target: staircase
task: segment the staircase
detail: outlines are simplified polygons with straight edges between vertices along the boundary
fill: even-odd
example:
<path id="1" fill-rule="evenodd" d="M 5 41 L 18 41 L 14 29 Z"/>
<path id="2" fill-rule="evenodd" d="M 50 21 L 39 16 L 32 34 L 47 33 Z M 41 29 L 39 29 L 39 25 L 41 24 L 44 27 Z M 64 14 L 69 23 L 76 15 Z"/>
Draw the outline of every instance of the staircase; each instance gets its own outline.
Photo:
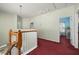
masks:
<path id="1" fill-rule="evenodd" d="M 14 46 L 15 48 L 16 43 L 11 44 L 13 45 L 4 45 L 0 47 L 0 55 L 11 55 L 11 51 Z"/>

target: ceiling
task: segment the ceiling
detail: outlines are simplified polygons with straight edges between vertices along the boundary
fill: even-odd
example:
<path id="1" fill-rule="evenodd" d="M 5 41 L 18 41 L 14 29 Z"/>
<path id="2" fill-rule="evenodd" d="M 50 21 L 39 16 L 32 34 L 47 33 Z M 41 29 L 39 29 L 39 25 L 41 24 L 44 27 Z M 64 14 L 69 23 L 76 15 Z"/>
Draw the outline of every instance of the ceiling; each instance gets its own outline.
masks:
<path id="1" fill-rule="evenodd" d="M 4 11 L 4 12 L 16 14 L 23 17 L 30 18 L 34 16 L 35 16 L 46 13 L 50 11 L 53 11 L 57 9 L 63 8 L 69 6 L 74 5 L 76 4 L 70 3 L 0 3 L 0 11 Z M 23 5 L 22 6 L 20 9 L 19 5 Z"/>

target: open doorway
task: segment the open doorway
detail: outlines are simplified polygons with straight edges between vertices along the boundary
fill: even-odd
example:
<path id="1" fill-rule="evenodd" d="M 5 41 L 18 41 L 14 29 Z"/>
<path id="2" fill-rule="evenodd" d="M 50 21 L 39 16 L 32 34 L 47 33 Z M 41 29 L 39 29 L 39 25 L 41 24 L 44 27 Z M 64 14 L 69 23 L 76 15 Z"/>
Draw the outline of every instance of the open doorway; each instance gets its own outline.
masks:
<path id="1" fill-rule="evenodd" d="M 60 21 L 60 40 L 61 38 L 61 37 L 65 37 L 66 40 L 67 38 L 70 43 L 70 17 L 61 17 L 59 23 Z"/>

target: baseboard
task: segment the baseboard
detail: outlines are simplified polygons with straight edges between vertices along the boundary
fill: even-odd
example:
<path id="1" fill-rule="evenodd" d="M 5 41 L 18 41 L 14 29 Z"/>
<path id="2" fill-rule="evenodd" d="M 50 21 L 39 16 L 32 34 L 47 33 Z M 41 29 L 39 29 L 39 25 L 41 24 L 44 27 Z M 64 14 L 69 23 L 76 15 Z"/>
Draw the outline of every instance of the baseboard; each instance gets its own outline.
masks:
<path id="1" fill-rule="evenodd" d="M 30 52 L 36 48 L 37 48 L 37 45 L 35 46 L 29 50 L 25 52 L 22 54 L 20 55 L 26 55 Z"/>
<path id="2" fill-rule="evenodd" d="M 60 42 L 61 41 L 56 41 L 50 40 L 43 38 L 39 38 L 37 39 L 41 39 L 49 41 L 54 42 L 59 44 Z"/>

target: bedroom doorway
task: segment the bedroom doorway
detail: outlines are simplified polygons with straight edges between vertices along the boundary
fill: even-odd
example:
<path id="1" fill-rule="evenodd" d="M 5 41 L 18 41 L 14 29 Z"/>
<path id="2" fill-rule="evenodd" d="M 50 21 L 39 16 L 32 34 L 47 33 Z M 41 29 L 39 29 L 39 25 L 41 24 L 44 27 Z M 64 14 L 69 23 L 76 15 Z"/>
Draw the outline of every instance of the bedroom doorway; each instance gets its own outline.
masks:
<path id="1" fill-rule="evenodd" d="M 66 40 L 67 38 L 70 43 L 70 17 L 63 17 L 61 18 L 60 19 L 60 39 L 63 37 L 65 37 Z"/>

